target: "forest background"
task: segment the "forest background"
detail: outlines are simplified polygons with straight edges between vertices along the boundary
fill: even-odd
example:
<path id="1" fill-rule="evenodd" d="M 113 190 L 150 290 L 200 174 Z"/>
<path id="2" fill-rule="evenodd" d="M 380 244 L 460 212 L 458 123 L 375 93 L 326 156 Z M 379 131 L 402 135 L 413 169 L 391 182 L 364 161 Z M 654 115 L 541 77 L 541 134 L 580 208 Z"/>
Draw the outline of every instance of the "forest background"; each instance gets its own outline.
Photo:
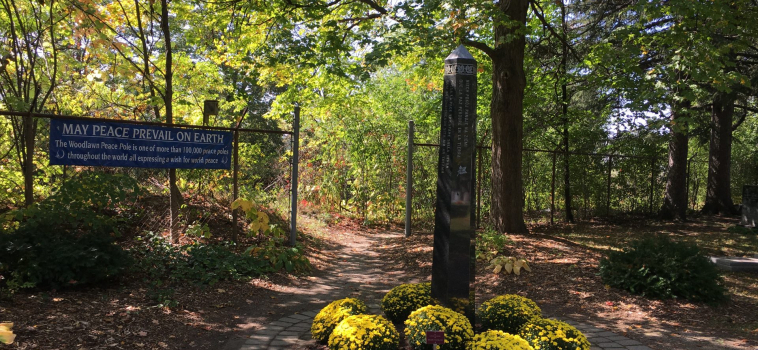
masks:
<path id="1" fill-rule="evenodd" d="M 659 213 L 680 219 L 697 212 L 734 214 L 744 184 L 758 184 L 758 126 L 755 87 L 758 82 L 757 3 L 748 0 L 726 1 L 500 1 L 254 1 L 0 0 L 0 110 L 201 125 L 203 100 L 220 100 L 221 111 L 209 125 L 230 127 L 245 110 L 242 127 L 290 130 L 294 103 L 302 107 L 301 204 L 373 222 L 399 221 L 404 211 L 407 121 L 415 121 L 417 143 L 437 143 L 439 136 L 443 59 L 460 43 L 467 45 L 479 62 L 477 141 L 483 152 L 482 212 L 501 232 L 525 231 L 524 220 L 544 220 L 551 212 L 568 221 L 622 213 Z M 29 205 L 56 193 L 64 183 L 85 173 L 125 173 L 156 194 L 169 194 L 175 214 L 186 197 L 197 195 L 229 205 L 232 179 L 229 171 L 171 170 L 87 168 L 48 166 L 48 119 L 5 115 L 0 118 L 0 208 L 4 211 Z M 291 151 L 287 137 L 243 133 L 240 138 L 241 196 L 284 209 L 289 184 Z M 433 214 L 436 179 L 436 148 L 417 147 L 414 154 L 414 218 L 427 223 Z"/>

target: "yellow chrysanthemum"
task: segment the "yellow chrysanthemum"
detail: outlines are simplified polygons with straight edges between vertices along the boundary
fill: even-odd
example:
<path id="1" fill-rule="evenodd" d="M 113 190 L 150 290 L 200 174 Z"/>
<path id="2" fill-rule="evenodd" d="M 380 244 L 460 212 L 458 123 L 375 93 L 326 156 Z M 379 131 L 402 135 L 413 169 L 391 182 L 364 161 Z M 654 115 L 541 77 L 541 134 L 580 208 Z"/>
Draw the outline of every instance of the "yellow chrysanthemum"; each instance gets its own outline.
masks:
<path id="1" fill-rule="evenodd" d="M 346 349 L 355 350 L 395 350 L 399 345 L 399 334 L 393 325 L 382 316 L 372 315 L 353 315 L 344 319 L 337 325 L 329 338 L 328 344 L 330 349 L 335 350 L 342 350 Z"/>
<path id="2" fill-rule="evenodd" d="M 590 344 L 586 337 L 578 330 L 574 327 L 564 322 L 550 319 L 535 319 L 524 325 L 519 333 L 519 335 L 531 344 L 535 349 L 550 350 L 590 350 Z"/>

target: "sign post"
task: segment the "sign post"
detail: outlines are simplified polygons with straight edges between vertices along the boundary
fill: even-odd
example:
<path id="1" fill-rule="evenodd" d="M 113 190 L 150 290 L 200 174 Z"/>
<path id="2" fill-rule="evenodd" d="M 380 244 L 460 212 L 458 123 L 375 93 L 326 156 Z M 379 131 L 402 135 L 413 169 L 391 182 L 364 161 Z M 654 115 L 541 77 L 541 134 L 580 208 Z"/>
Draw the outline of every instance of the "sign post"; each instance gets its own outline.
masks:
<path id="1" fill-rule="evenodd" d="M 425 335 L 426 337 L 426 344 L 430 344 L 433 345 L 433 349 L 436 350 L 438 349 L 438 345 L 444 345 L 445 342 L 444 331 L 426 331 Z"/>
<path id="2" fill-rule="evenodd" d="M 446 58 L 444 72 L 443 100 L 438 168 L 437 195 L 435 218 L 431 295 L 435 301 L 467 316 L 474 325 L 472 282 L 474 278 L 475 256 L 471 254 L 475 232 L 472 223 L 472 211 L 474 176 L 475 129 L 476 119 L 477 63 L 471 54 L 461 45 Z"/>

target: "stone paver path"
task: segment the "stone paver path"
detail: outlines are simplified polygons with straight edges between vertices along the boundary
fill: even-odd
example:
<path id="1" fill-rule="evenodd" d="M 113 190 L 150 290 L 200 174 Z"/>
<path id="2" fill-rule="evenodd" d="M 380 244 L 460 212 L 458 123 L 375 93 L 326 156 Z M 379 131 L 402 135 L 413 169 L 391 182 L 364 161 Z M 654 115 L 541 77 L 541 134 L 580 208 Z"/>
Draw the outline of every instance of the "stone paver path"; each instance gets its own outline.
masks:
<path id="1" fill-rule="evenodd" d="M 397 233 L 388 233 L 364 236 L 354 235 L 349 239 L 356 239 L 337 252 L 338 261 L 330 270 L 327 276 L 323 276 L 307 284 L 291 288 L 287 293 L 296 294 L 300 293 L 298 300 L 291 302 L 302 304 L 297 306 L 300 311 L 279 319 L 253 331 L 238 350 L 260 350 L 299 349 L 316 342 L 310 337 L 310 328 L 314 316 L 331 301 L 347 297 L 357 297 L 365 301 L 371 314 L 382 314 L 379 304 L 382 297 L 393 287 L 403 283 L 417 283 L 421 281 L 398 268 L 392 268 L 390 261 L 383 261 L 378 253 L 373 248 L 381 244 L 381 240 L 388 237 L 401 238 Z M 640 342 L 591 325 L 577 322 L 562 317 L 560 319 L 573 325 L 584 333 L 592 345 L 591 350 L 653 350 Z"/>

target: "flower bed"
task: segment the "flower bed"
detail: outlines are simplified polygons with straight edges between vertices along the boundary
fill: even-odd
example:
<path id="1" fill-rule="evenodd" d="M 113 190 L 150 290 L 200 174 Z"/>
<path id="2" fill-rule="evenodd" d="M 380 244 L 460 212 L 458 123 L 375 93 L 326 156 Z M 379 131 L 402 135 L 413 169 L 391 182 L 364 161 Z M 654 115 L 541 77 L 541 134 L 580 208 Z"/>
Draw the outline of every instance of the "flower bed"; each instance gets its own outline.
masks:
<path id="1" fill-rule="evenodd" d="M 561 321 L 542 318 L 540 308 L 532 300 L 516 295 L 501 295 L 486 301 L 478 309 L 479 319 L 482 323 L 483 332 L 475 336 L 468 318 L 452 309 L 437 305 L 426 305 L 412 311 L 403 324 L 405 328 L 402 333 L 410 349 L 418 350 L 431 348 L 426 342 L 426 331 L 443 331 L 445 342 L 438 347 L 442 350 L 590 350 L 590 344 L 585 336 L 573 326 Z M 323 343 L 327 341 L 330 350 L 393 350 L 399 348 L 400 335 L 393 324 L 382 316 L 365 315 L 366 305 L 360 300 L 349 298 L 332 302 L 317 315 L 312 326 L 313 338 Z M 394 288 L 383 298 L 382 308 L 396 318 L 402 318 L 403 311 L 415 303 L 422 304 L 430 302 L 429 283 L 404 285 Z"/>

